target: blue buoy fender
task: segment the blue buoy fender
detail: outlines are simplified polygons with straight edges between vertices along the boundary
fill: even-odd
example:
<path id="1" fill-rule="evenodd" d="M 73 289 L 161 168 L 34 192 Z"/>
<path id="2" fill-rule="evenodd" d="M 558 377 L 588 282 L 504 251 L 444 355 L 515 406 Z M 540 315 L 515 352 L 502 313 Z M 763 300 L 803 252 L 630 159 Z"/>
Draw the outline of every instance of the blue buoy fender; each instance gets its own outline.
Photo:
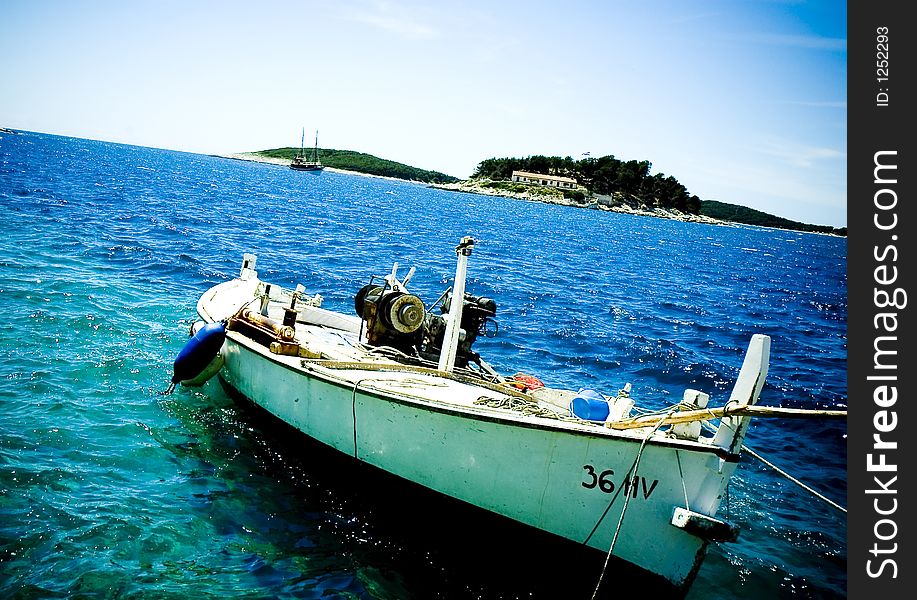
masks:
<path id="1" fill-rule="evenodd" d="M 223 363 L 220 351 L 225 340 L 226 334 L 225 324 L 221 322 L 207 324 L 199 328 L 185 345 L 176 358 L 173 367 L 172 386 L 178 383 L 195 386 L 201 385 L 218 372 Z"/>

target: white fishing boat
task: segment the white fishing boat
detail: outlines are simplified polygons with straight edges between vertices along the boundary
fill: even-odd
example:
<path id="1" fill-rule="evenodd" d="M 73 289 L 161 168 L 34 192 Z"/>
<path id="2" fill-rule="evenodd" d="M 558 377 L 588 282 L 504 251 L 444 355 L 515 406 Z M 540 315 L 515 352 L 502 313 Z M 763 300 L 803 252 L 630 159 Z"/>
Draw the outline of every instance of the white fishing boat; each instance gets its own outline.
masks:
<path id="1" fill-rule="evenodd" d="M 199 385 L 216 373 L 229 388 L 311 437 L 355 459 L 435 491 L 638 566 L 685 590 L 695 576 L 710 542 L 734 540 L 737 530 L 716 515 L 727 485 L 737 466 L 748 424 L 768 371 L 770 338 L 754 334 L 725 407 L 710 408 L 704 391 L 683 390 L 681 403 L 663 411 L 637 412 L 628 385 L 613 397 L 590 390 L 551 389 L 530 375 L 501 376 L 471 348 L 496 312 L 495 301 L 465 293 L 465 276 L 474 241 L 466 237 L 458 246 L 455 285 L 430 307 L 406 289 L 414 268 L 400 281 L 397 263 L 389 274 L 364 286 L 355 296 L 356 315 L 322 309 L 320 295 L 308 296 L 301 285 L 292 291 L 258 279 L 255 255 L 245 254 L 239 276 L 205 291 L 196 306 L 200 319 L 193 337 L 176 360 L 173 382 Z"/>

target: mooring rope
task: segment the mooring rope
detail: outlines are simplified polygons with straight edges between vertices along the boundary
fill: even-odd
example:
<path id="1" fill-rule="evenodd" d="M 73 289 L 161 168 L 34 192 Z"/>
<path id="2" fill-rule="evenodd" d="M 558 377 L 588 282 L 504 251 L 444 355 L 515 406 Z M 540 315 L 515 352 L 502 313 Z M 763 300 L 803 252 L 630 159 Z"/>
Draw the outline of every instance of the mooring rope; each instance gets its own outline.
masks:
<path id="1" fill-rule="evenodd" d="M 752 450 L 748 446 L 743 445 L 742 449 L 749 454 L 792 482 L 796 484 L 830 506 L 846 514 L 848 512 L 846 508 L 831 500 L 812 488 L 791 475 Z"/>
<path id="2" fill-rule="evenodd" d="M 761 462 L 814 496 L 839 511 L 846 514 L 848 512 L 846 508 L 835 502 L 793 476 L 783 469 L 779 467 L 751 449 L 746 445 L 743 444 L 741 449 Z M 704 427 L 711 431 L 715 432 L 717 430 L 707 423 L 703 423 Z"/>
<path id="3" fill-rule="evenodd" d="M 679 471 L 680 478 L 684 494 L 685 502 L 685 508 L 690 511 L 690 507 L 689 502 L 684 475 L 680 459 L 680 455 L 678 449 L 675 449 L 675 454 Z"/>
<path id="4" fill-rule="evenodd" d="M 363 378 L 356 381 L 352 389 L 352 412 L 353 434 L 353 447 L 354 445 L 353 457 L 359 460 L 358 453 L 357 429 L 356 408 L 356 397 L 358 388 L 365 382 L 378 381 L 386 381 L 375 378 Z"/>
<path id="5" fill-rule="evenodd" d="M 598 581 L 595 589 L 593 593 L 592 600 L 596 599 L 608 566 L 621 529 L 626 511 L 632 494 L 628 493 L 625 496 L 620 516 Z M 631 478 L 636 476 L 638 466 L 644 450 L 649 438 L 653 436 L 666 419 L 661 419 L 656 424 L 643 438 L 633 464 L 626 477 L 627 480 L 631 480 Z M 676 410 L 674 409 L 665 417 L 668 418 Z"/>

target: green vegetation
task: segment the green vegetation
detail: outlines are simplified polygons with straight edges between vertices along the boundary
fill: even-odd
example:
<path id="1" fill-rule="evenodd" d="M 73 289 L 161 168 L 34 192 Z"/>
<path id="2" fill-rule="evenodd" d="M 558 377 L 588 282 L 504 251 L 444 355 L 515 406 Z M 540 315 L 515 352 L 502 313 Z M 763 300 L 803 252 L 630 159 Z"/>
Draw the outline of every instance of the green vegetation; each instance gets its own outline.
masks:
<path id="1" fill-rule="evenodd" d="M 479 185 L 482 187 L 518 194 L 522 194 L 527 193 L 534 196 L 544 196 L 559 199 L 563 198 L 564 194 L 558 189 L 524 183 L 505 181 L 484 181 Z"/>
<path id="2" fill-rule="evenodd" d="M 471 178 L 488 178 L 496 180 L 510 180 L 513 171 L 517 170 L 570 177 L 576 179 L 589 193 L 612 196 L 616 202 L 626 203 L 637 207 L 675 209 L 685 213 L 699 214 L 701 202 L 697 196 L 689 194 L 686 188 L 673 177 L 661 173 L 650 175 L 651 162 L 647 161 L 621 161 L 612 156 L 575 160 L 570 157 L 550 157 L 537 155 L 524 158 L 491 158 L 480 162 Z"/>
<path id="3" fill-rule="evenodd" d="M 702 201 L 695 195 L 690 195 L 684 186 L 673 177 L 662 174 L 650 175 L 651 162 L 647 161 L 621 161 L 612 156 L 575 160 L 570 157 L 550 157 L 538 155 L 525 158 L 489 158 L 478 164 L 472 179 L 492 179 L 484 186 L 511 191 L 526 191 L 511 186 L 531 187 L 524 184 L 510 182 L 513 171 L 524 171 L 570 177 L 576 179 L 587 191 L 589 196 L 596 195 L 611 197 L 597 199 L 598 204 L 609 206 L 625 204 L 638 208 L 676 209 L 684 213 L 699 215 L 730 222 L 800 231 L 824 233 L 847 236 L 847 229 L 801 223 L 745 207 L 709 200 Z M 583 203 L 587 201 L 586 196 L 581 190 L 568 190 L 563 192 L 564 197 Z"/>
<path id="4" fill-rule="evenodd" d="M 328 167 L 344 169 L 369 174 L 429 183 L 451 183 L 459 181 L 458 178 L 438 172 L 420 169 L 396 162 L 379 158 L 368 154 L 347 150 L 319 149 L 319 157 L 322 164 Z M 300 151 L 296 148 L 278 148 L 252 153 L 260 156 L 290 160 Z"/>
<path id="5" fill-rule="evenodd" d="M 574 200 L 574 201 L 582 203 L 586 201 L 586 196 L 584 192 L 579 190 L 575 190 L 563 189 L 563 196 L 568 199 Z"/>
<path id="6" fill-rule="evenodd" d="M 811 225 L 794 221 L 742 206 L 710 200 L 706 200 L 701 203 L 700 215 L 722 220 L 752 225 L 810 232 L 824 233 L 847 236 L 847 227 L 837 228 L 827 226 Z"/>

